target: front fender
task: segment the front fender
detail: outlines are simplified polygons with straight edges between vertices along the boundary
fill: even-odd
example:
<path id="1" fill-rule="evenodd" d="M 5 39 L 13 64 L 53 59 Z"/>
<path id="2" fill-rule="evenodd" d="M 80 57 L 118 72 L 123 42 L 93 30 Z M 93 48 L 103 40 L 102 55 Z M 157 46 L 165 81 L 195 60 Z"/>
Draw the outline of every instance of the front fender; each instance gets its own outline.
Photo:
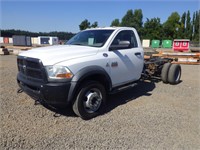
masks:
<path id="1" fill-rule="evenodd" d="M 90 66 L 86 67 L 82 69 L 74 75 L 74 76 L 71 81 L 71 85 L 68 96 L 68 102 L 69 102 L 73 101 L 74 95 L 75 97 L 76 92 L 80 86 L 80 83 L 85 80 L 85 79 L 93 76 L 97 76 L 99 75 L 105 78 L 108 84 L 108 90 L 111 90 L 112 88 L 112 82 L 107 72 L 102 67 L 98 66 Z"/>

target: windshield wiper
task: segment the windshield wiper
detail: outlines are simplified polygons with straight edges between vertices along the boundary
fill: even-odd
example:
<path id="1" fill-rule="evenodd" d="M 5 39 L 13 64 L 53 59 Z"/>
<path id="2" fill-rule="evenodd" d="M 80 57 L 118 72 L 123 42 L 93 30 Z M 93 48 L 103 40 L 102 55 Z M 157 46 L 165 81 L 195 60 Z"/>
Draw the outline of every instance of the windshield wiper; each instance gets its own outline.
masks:
<path id="1" fill-rule="evenodd" d="M 74 44 L 69 44 L 72 45 L 84 45 L 80 43 L 72 43 Z"/>

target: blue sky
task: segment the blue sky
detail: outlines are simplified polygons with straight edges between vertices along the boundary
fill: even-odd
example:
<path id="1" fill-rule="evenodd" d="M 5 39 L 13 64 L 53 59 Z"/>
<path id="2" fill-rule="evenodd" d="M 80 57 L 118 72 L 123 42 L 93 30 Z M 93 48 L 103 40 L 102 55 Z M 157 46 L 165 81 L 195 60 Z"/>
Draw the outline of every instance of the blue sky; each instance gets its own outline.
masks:
<path id="1" fill-rule="evenodd" d="M 32 1 L 9 0 L 0 0 L 1 8 L 0 13 L 1 25 L 1 29 L 18 29 L 37 32 L 61 31 L 74 32 L 79 32 L 79 25 L 84 19 L 88 19 L 92 23 L 97 20 L 99 27 L 109 26 L 113 20 L 117 18 L 121 20 L 122 17 L 126 14 L 127 10 L 132 9 L 134 12 L 134 9 L 142 9 L 143 15 L 143 22 L 145 22 L 147 18 L 159 17 L 161 20 L 161 22 L 165 22 L 169 16 L 172 12 L 177 11 L 181 16 L 185 12 L 189 10 L 192 18 L 193 12 L 200 9 L 200 4 L 199 0 L 135 0 L 97 0 L 99 1 L 91 0 L 76 0 L 72 1 L 68 0 L 42 0 L 44 1 L 36 0 Z"/>

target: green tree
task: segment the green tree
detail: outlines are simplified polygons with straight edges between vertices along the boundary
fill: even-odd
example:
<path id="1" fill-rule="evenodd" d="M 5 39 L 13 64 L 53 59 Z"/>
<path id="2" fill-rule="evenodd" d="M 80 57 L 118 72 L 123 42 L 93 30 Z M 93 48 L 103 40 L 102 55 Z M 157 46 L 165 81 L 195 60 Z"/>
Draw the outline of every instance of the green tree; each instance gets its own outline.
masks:
<path id="1" fill-rule="evenodd" d="M 144 24 L 143 35 L 143 39 L 152 39 L 150 40 L 155 39 L 162 39 L 163 33 L 163 31 L 162 26 L 160 22 L 160 18 L 156 18 L 148 19 L 147 17 L 147 20 Z"/>
<path id="2" fill-rule="evenodd" d="M 186 24 L 185 37 L 189 39 L 192 39 L 192 24 L 191 26 L 192 23 L 191 22 L 190 11 L 187 12 L 187 18 L 186 16 L 187 20 L 186 18 Z"/>
<path id="3" fill-rule="evenodd" d="M 24 35 L 33 37 L 44 36 L 55 36 L 59 38 L 59 40 L 69 40 L 72 36 L 76 35 L 70 32 L 60 32 L 54 31 L 46 33 L 48 32 L 32 32 L 20 30 L 9 29 L 11 30 L 1 30 L 1 36 L 4 37 L 12 37 L 14 35 Z"/>
<path id="4" fill-rule="evenodd" d="M 132 10 L 128 10 L 124 17 L 122 19 L 121 26 L 129 27 L 133 27 L 134 23 L 133 25 L 134 20 L 133 15 L 133 11 Z"/>
<path id="5" fill-rule="evenodd" d="M 111 26 L 118 26 L 116 27 L 120 26 L 120 22 L 119 19 L 116 19 L 112 21 Z"/>
<path id="6" fill-rule="evenodd" d="M 133 27 L 137 29 L 139 35 L 142 36 L 142 28 L 143 22 L 142 21 L 143 17 L 142 10 L 141 9 L 137 9 L 134 11 L 133 18 Z"/>
<path id="7" fill-rule="evenodd" d="M 176 38 L 180 38 L 184 39 L 185 37 L 185 31 L 186 17 L 186 13 L 185 11 L 182 15 L 180 24 L 178 32 L 178 37 Z"/>
<path id="8" fill-rule="evenodd" d="M 168 18 L 166 22 L 163 24 L 164 36 L 164 37 L 169 39 L 173 39 L 177 38 L 178 32 L 179 27 L 180 29 L 180 24 L 179 19 L 180 21 L 180 16 L 177 12 L 173 12 Z"/>
<path id="9" fill-rule="evenodd" d="M 134 12 L 134 14 L 132 10 L 128 10 L 126 14 L 122 19 L 121 26 L 132 27 L 136 28 L 140 36 L 141 36 L 142 30 L 143 21 L 142 23 L 143 16 L 142 11 L 141 9 L 136 9 Z"/>
<path id="10" fill-rule="evenodd" d="M 196 16 L 195 11 L 193 14 L 191 27 L 192 29 L 192 39 L 191 39 L 193 42 L 194 38 L 194 33 L 195 27 L 195 23 L 196 17 L 195 19 Z"/>
<path id="11" fill-rule="evenodd" d="M 196 11 L 194 15 L 193 28 L 193 41 L 198 41 L 199 43 L 200 38 L 199 37 L 200 31 L 199 33 L 200 27 L 200 10 L 198 11 Z"/>
<path id="12" fill-rule="evenodd" d="M 80 30 L 84 30 L 88 28 L 90 28 L 90 23 L 86 18 L 84 21 L 83 20 L 79 26 Z"/>
<path id="13" fill-rule="evenodd" d="M 89 27 L 94 28 L 98 27 L 98 22 L 96 21 Z"/>

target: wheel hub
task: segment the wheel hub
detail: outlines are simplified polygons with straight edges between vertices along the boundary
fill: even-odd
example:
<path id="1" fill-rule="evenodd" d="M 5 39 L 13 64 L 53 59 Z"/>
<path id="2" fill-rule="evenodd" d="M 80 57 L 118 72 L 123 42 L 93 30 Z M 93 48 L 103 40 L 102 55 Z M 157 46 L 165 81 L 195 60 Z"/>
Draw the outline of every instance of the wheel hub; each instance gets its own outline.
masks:
<path id="1" fill-rule="evenodd" d="M 85 98 L 86 98 L 84 102 L 84 106 L 86 111 L 89 113 L 93 113 L 98 110 L 100 106 L 102 101 L 102 97 L 101 92 L 97 89 L 93 89 L 89 91 L 85 94 Z"/>

